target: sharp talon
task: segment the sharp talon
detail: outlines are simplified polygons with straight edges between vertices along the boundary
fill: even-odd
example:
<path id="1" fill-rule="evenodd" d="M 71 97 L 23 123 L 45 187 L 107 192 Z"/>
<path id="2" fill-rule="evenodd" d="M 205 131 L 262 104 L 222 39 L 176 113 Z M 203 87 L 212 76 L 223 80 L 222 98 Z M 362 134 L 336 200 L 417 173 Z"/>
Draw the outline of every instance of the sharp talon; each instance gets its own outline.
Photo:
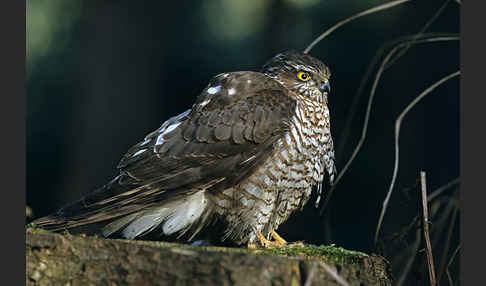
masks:
<path id="1" fill-rule="evenodd" d="M 270 241 L 265 238 L 261 233 L 256 233 L 256 235 L 260 243 L 259 243 L 261 247 L 266 248 L 276 247 L 280 247 L 288 245 L 286 241 L 279 235 L 274 231 L 273 232 L 272 230 L 271 235 L 274 240 L 275 241 Z M 256 248 L 256 244 L 253 244 L 248 246 L 248 247 L 252 248 Z"/>
<path id="2" fill-rule="evenodd" d="M 279 246 L 282 246 L 287 245 L 287 241 L 285 240 L 279 235 L 274 231 L 272 231 L 271 234 L 272 237 L 275 241 L 272 243 Z"/>
<path id="3" fill-rule="evenodd" d="M 256 233 L 256 235 L 258 238 L 262 247 L 266 248 L 267 247 L 272 244 L 271 243 L 271 242 L 264 237 L 261 233 Z"/>

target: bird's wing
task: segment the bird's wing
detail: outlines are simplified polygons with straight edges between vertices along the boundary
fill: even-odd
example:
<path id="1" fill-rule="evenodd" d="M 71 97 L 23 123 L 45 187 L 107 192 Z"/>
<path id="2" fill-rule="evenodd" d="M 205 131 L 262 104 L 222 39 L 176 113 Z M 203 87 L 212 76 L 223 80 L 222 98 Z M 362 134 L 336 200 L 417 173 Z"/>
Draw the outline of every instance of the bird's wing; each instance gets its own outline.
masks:
<path id="1" fill-rule="evenodd" d="M 160 128 L 146 136 L 144 140 L 134 146 L 124 155 L 119 164 L 120 175 L 107 185 L 82 199 L 64 208 L 58 213 L 58 217 L 68 218 L 63 227 L 72 227 L 129 214 L 151 206 L 162 200 L 203 189 L 213 192 L 221 191 L 249 176 L 253 170 L 268 158 L 275 148 L 275 144 L 289 128 L 289 124 L 297 103 L 291 93 L 277 82 L 260 73 L 252 72 L 234 72 L 214 77 L 207 88 L 200 94 L 192 109 L 170 119 L 163 124 Z"/>
<path id="2" fill-rule="evenodd" d="M 147 184 L 156 185 L 161 191 L 205 188 L 214 191 L 234 184 L 251 173 L 251 171 L 269 156 L 273 150 L 274 144 L 287 130 L 296 105 L 295 99 L 277 82 L 260 73 L 252 72 L 234 72 L 214 77 L 207 88 L 201 93 L 192 110 L 186 112 L 165 122 L 162 127 L 147 136 L 144 141 L 132 147 L 122 159 L 118 166 L 125 179 L 125 184 Z"/>

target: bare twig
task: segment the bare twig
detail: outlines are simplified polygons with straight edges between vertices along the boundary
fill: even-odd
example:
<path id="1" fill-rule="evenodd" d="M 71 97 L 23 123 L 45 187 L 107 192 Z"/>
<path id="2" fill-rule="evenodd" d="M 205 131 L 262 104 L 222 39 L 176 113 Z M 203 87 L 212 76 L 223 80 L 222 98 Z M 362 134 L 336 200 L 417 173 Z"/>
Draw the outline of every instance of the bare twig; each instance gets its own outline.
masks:
<path id="1" fill-rule="evenodd" d="M 310 272 L 309 273 L 306 279 L 304 286 L 311 286 L 312 282 L 313 279 L 317 270 L 317 262 L 314 262 Z"/>
<path id="2" fill-rule="evenodd" d="M 451 242 L 458 212 L 458 208 L 456 203 L 450 202 L 450 205 L 453 205 L 453 210 L 452 212 L 450 225 L 448 231 L 443 253 L 439 264 L 439 270 L 438 281 L 441 282 L 445 267 L 445 263 Z"/>
<path id="3" fill-rule="evenodd" d="M 34 216 L 33 213 L 32 209 L 28 206 L 26 206 L 26 218 L 30 219 L 31 218 Z"/>
<path id="4" fill-rule="evenodd" d="M 344 174 L 347 169 L 359 151 L 363 143 L 366 136 L 371 109 L 376 89 L 382 74 L 383 74 L 385 65 L 389 62 L 390 59 L 399 49 L 408 44 L 407 42 L 396 45 L 387 55 L 383 61 L 375 77 L 368 102 L 366 113 L 363 125 L 362 135 L 353 153 L 350 158 L 341 171 L 337 177 L 334 185 L 336 185 Z M 442 41 L 451 41 L 459 40 L 459 36 L 440 36 L 421 40 L 417 40 L 413 43 L 426 43 Z"/>
<path id="5" fill-rule="evenodd" d="M 404 3 L 409 1 L 411 0 L 396 0 L 398 1 L 394 1 L 377 6 L 367 10 L 361 12 L 345 19 L 339 22 L 327 30 L 312 42 L 304 51 L 305 54 L 309 53 L 312 48 L 318 43 L 334 31 L 345 24 L 363 16 L 378 12 Z"/>
<path id="6" fill-rule="evenodd" d="M 344 125 L 343 130 L 338 141 L 340 147 L 337 151 L 336 157 L 340 159 L 344 149 L 342 146 L 348 142 L 347 138 L 349 134 L 351 128 L 350 127 L 355 115 L 357 107 L 363 93 L 364 88 L 370 77 L 373 71 L 379 60 L 387 49 L 392 48 L 398 45 L 405 43 L 409 46 L 413 45 L 416 41 L 439 37 L 446 37 L 455 36 L 455 34 L 428 33 L 426 34 L 418 34 L 410 35 L 398 38 L 383 44 L 378 50 L 371 61 L 366 70 L 365 75 L 361 79 L 359 86 L 352 100 L 351 106 L 349 110 L 349 116 L 346 117 L 346 122 Z M 387 67 L 391 65 L 388 63 Z M 336 184 L 334 182 L 334 187 Z"/>
<path id="7" fill-rule="evenodd" d="M 437 285 L 434 266 L 431 243 L 430 242 L 430 238 L 428 212 L 427 200 L 426 183 L 426 173 L 423 171 L 420 172 L 421 186 L 422 201 L 423 219 L 423 225 L 424 237 L 426 245 L 426 249 L 427 261 L 429 273 L 430 285 L 433 286 Z"/>
<path id="8" fill-rule="evenodd" d="M 443 4 L 441 6 L 434 14 L 426 23 L 416 35 L 416 38 L 412 40 L 412 42 L 403 48 L 385 67 L 385 70 L 392 66 L 396 61 L 400 58 L 409 50 L 412 45 L 413 41 L 417 40 L 428 28 L 442 13 L 447 5 L 451 0 L 445 0 Z"/>
<path id="9" fill-rule="evenodd" d="M 353 100 L 350 113 L 352 118 L 358 101 L 364 86 L 364 84 L 368 79 L 374 65 L 384 51 L 389 45 L 393 45 L 393 49 L 389 52 L 383 61 L 376 75 L 371 92 L 369 97 L 361 135 L 359 141 L 350 157 L 336 178 L 333 185 L 326 196 L 320 211 L 320 215 L 322 215 L 337 185 L 359 152 L 366 138 L 369 119 L 371 112 L 371 108 L 374 98 L 376 87 L 384 71 L 384 67 L 388 62 L 395 52 L 404 46 L 410 43 L 414 44 L 429 43 L 443 41 L 455 41 L 459 40 L 459 36 L 456 34 L 426 34 L 417 39 L 415 35 L 403 37 L 389 43 L 385 44 L 375 56 L 360 84 L 360 86 Z M 348 119 L 343 133 L 347 133 L 351 120 Z M 346 137 L 347 135 L 342 136 Z"/>
<path id="10" fill-rule="evenodd" d="M 416 238 L 413 245 L 410 247 L 411 251 L 411 255 L 409 257 L 405 266 L 400 274 L 399 279 L 398 277 L 397 282 L 396 286 L 402 286 L 405 281 L 411 269 L 417 253 L 419 249 L 421 240 L 420 237 L 421 237 L 420 232 L 418 229 L 416 233 Z"/>
<path id="11" fill-rule="evenodd" d="M 428 197 L 428 201 L 430 202 L 435 198 L 448 189 L 460 183 L 460 178 L 457 178 L 453 180 L 440 187 L 432 192 Z"/>
<path id="12" fill-rule="evenodd" d="M 349 286 L 349 283 L 340 276 L 330 267 L 324 262 L 322 261 L 318 262 L 321 264 L 325 271 L 333 277 L 336 281 L 336 282 L 342 286 Z"/>
<path id="13" fill-rule="evenodd" d="M 460 243 L 455 250 L 451 258 L 448 263 L 446 272 L 447 274 L 450 285 L 453 286 L 453 281 L 449 271 L 449 268 L 457 254 L 461 246 Z"/>
<path id="14" fill-rule="evenodd" d="M 378 221 L 377 228 L 375 234 L 375 245 L 377 241 L 379 233 L 386 210 L 391 196 L 396 179 L 398 171 L 399 159 L 399 141 L 400 127 L 403 120 L 407 113 L 421 100 L 430 93 L 436 88 L 445 82 L 454 77 L 460 75 L 460 71 L 457 71 L 444 77 L 430 86 L 425 90 L 410 103 L 402 112 L 398 117 L 395 123 L 395 161 L 392 179 L 387 195 L 384 201 L 381 213 Z M 376 87 L 376 79 L 375 84 L 372 90 L 373 94 Z M 382 64 L 382 68 L 380 69 L 379 74 L 381 74 L 384 64 Z M 384 62 L 384 63 L 391 57 L 387 57 Z M 391 55 L 395 49 L 388 55 Z"/>

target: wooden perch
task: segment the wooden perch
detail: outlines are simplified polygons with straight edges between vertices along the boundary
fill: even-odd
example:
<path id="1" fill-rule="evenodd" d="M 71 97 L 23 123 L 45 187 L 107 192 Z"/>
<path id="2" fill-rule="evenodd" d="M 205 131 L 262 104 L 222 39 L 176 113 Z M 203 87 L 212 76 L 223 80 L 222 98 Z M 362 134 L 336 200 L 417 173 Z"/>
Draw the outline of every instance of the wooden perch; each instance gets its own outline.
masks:
<path id="1" fill-rule="evenodd" d="M 192 246 L 174 243 L 109 239 L 56 234 L 36 229 L 27 229 L 26 234 L 26 285 L 119 285 L 293 285 L 342 285 L 330 274 L 329 269 L 350 285 L 392 285 L 389 266 L 384 258 L 331 246 L 311 246 L 277 249 L 256 249 Z"/>

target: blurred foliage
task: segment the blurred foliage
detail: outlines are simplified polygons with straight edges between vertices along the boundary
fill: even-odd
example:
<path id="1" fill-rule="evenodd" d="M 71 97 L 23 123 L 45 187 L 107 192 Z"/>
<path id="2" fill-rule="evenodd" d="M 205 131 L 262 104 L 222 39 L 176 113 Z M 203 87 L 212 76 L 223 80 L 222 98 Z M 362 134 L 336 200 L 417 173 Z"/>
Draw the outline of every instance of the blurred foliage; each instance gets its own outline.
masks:
<path id="1" fill-rule="evenodd" d="M 65 1 L 61 0 L 40 0 L 32 1 L 26 0 L 26 51 L 27 73 L 27 78 L 29 78 L 31 71 L 36 65 L 39 58 L 46 56 L 50 53 L 61 51 L 66 48 L 66 44 L 70 41 L 70 34 L 73 24 L 78 22 L 81 15 L 82 0 L 76 0 Z"/>
<path id="2" fill-rule="evenodd" d="M 37 216 L 45 215 L 105 183 L 115 175 L 117 162 L 129 147 L 160 126 L 164 120 L 189 108 L 210 78 L 218 73 L 241 70 L 259 70 L 266 60 L 279 52 L 292 49 L 303 50 L 313 39 L 340 20 L 371 7 L 389 1 L 369 0 L 338 1 L 256 0 L 247 1 L 227 0 L 154 2 L 57 0 L 44 1 L 27 1 L 27 202 Z M 336 190 L 323 219 L 309 202 L 303 212 L 296 212 L 278 231 L 289 241 L 304 240 L 318 245 L 333 242 L 346 248 L 368 252 L 374 249 L 372 239 L 380 209 L 392 175 L 394 120 L 407 104 L 432 83 L 459 68 L 459 42 L 429 44 L 413 47 L 399 60 L 385 72 L 376 92 L 367 138 L 360 153 Z M 417 33 L 444 2 L 434 1 L 415 1 L 356 20 L 337 30 L 312 50 L 311 54 L 327 63 L 332 71 L 330 104 L 333 135 L 336 147 L 343 155 L 337 159 L 337 168 L 342 168 L 359 139 L 370 83 L 366 83 L 364 97 L 359 103 L 349 138 L 340 139 L 353 97 L 373 56 L 382 45 L 398 37 Z M 459 83 L 456 79 L 437 89 L 412 111 L 402 125 L 400 169 L 396 189 L 401 190 L 412 185 L 421 169 L 426 170 L 430 191 L 459 176 Z M 384 228 L 384 234 L 389 234 L 406 225 L 417 212 L 402 195 L 392 197 Z M 427 32 L 459 33 L 459 5 L 450 0 L 448 6 Z"/>

